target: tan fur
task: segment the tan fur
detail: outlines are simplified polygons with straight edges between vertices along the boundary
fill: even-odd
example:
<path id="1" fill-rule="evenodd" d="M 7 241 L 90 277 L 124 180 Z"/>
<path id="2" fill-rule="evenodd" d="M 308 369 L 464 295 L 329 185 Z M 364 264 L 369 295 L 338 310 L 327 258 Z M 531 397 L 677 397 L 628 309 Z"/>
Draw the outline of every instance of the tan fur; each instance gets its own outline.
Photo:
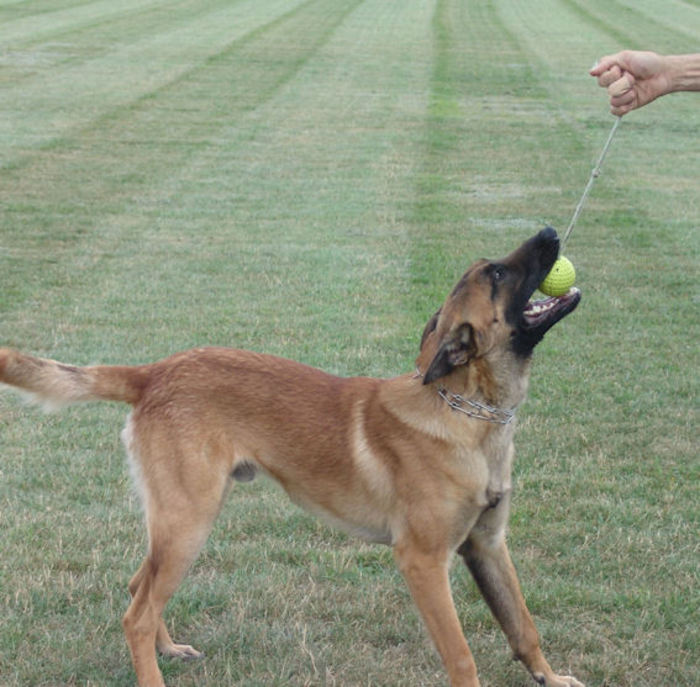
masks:
<path id="1" fill-rule="evenodd" d="M 436 383 L 427 383 L 416 372 L 390 379 L 339 378 L 289 360 L 233 349 L 207 348 L 187 351 L 153 364 L 135 367 L 71 367 L 0 348 L 0 380 L 56 403 L 102 399 L 123 401 L 134 405 L 123 436 L 144 506 L 149 538 L 148 555 L 128 586 L 133 599 L 122 621 L 140 686 L 162 687 L 155 649 L 172 656 L 198 657 L 194 648 L 172 642 L 160 615 L 203 544 L 235 476 L 247 480 L 255 467 L 279 482 L 294 501 L 364 539 L 392 544 L 397 561 L 454 686 L 478 686 L 477 671 L 456 613 L 448 581 L 448 564 L 455 551 L 465 560 L 519 658 L 538 682 L 554 687 L 582 687 L 576 679 L 554 675 L 540 651 L 538 636 L 523 600 L 503 537 L 510 505 L 513 423 L 504 425 L 471 418 L 451 409 L 437 394 Z M 485 263 L 478 263 L 463 278 L 426 330 L 417 364 L 421 374 L 444 352 L 455 366 L 439 382 L 451 391 L 505 408 L 516 408 L 526 394 L 529 363 L 509 350 L 510 329 L 505 317 L 508 293 L 495 300 L 484 274 Z"/>

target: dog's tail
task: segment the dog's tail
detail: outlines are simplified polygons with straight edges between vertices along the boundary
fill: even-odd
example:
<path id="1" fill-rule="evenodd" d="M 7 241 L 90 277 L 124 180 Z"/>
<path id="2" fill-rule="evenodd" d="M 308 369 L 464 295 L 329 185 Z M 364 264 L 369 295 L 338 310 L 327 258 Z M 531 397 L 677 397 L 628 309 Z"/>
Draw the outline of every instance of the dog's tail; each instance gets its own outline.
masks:
<path id="1" fill-rule="evenodd" d="M 49 407 L 58 407 L 80 401 L 105 400 L 125 402 L 133 405 L 138 403 L 149 378 L 146 366 L 105 366 L 75 367 L 47 359 L 29 356 L 7 348 L 0 348 L 0 382 L 13 386 L 29 394 L 33 399 Z"/>

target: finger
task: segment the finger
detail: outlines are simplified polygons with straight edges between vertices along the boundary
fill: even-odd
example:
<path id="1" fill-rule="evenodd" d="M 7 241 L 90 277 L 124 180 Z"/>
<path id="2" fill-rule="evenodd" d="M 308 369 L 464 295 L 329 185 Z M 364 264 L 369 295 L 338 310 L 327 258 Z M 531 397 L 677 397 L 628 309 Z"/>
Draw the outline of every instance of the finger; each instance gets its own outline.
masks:
<path id="1" fill-rule="evenodd" d="M 636 91 L 633 88 L 616 96 L 610 98 L 611 112 L 617 116 L 621 116 L 638 107 L 639 105 L 638 99 Z"/>
<path id="2" fill-rule="evenodd" d="M 610 103 L 612 107 L 623 107 L 629 105 L 633 105 L 636 100 L 636 96 L 633 90 L 622 94 L 611 98 Z"/>
<path id="3" fill-rule="evenodd" d="M 632 77 L 625 71 L 620 77 L 608 86 L 608 92 L 611 98 L 617 98 L 631 92 L 634 82 Z"/>
<path id="4" fill-rule="evenodd" d="M 617 81 L 622 77 L 623 73 L 619 66 L 613 64 L 612 67 L 601 74 L 598 78 L 598 82 L 601 87 L 608 87 L 612 84 Z"/>
<path id="5" fill-rule="evenodd" d="M 630 111 L 635 108 L 629 105 L 621 106 L 620 107 L 612 106 L 610 111 L 613 115 L 621 117 Z"/>

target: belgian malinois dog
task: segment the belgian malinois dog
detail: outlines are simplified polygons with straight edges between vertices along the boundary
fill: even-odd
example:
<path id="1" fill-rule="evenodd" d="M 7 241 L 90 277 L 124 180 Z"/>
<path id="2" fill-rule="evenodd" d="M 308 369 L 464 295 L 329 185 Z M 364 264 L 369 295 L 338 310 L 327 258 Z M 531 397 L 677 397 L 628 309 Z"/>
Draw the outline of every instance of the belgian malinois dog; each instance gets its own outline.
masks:
<path id="1" fill-rule="evenodd" d="M 122 435 L 144 508 L 148 534 L 147 556 L 128 585 L 132 598 L 122 622 L 140 687 L 164 686 L 155 653 L 186 658 L 201 656 L 193 647 L 173 642 L 160 615 L 204 543 L 232 483 L 252 480 L 259 471 L 278 481 L 295 502 L 365 540 L 391 545 L 399 568 L 441 656 L 452 686 L 474 687 L 479 684 L 476 667 L 455 610 L 448 580 L 448 566 L 455 551 L 464 560 L 515 652 L 537 683 L 551 687 L 583 687 L 575 678 L 555 674 L 541 652 L 537 632 L 523 599 L 504 536 L 511 500 L 511 472 L 516 409 L 526 396 L 532 350 L 548 330 L 577 306 L 581 292 L 573 288 L 564 296 L 532 302 L 528 300 L 556 260 L 560 244 L 555 231 L 547 227 L 500 261 L 480 260 L 470 267 L 425 327 L 415 370 L 391 379 L 339 378 L 299 363 L 258 353 L 222 348 L 197 348 L 147 365 L 76 367 L 0 348 L 0 381 L 27 391 L 45 402 L 61 404 L 94 400 L 122 401 L 133 406 Z"/>

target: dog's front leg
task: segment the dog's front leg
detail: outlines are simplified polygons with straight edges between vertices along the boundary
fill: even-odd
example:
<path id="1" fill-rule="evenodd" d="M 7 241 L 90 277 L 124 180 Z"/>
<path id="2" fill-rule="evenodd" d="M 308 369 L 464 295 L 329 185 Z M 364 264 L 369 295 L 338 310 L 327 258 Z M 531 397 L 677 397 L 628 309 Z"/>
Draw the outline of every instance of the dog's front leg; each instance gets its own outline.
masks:
<path id="1" fill-rule="evenodd" d="M 453 601 L 448 576 L 449 552 L 425 552 L 413 543 L 403 541 L 394 547 L 394 553 L 400 570 L 406 580 L 412 596 L 422 616 L 431 637 L 442 659 L 448 673 L 452 687 L 479 687 L 476 667 L 470 650 L 462 631 Z"/>
<path id="2" fill-rule="evenodd" d="M 539 645 L 539 637 L 522 595 L 516 573 L 502 535 L 495 535 L 490 529 L 483 529 L 477 526 L 458 550 L 473 576 L 482 594 L 507 637 L 516 658 L 523 662 L 537 683 L 549 687 L 585 687 L 573 677 L 555 675 L 543 655 Z"/>

